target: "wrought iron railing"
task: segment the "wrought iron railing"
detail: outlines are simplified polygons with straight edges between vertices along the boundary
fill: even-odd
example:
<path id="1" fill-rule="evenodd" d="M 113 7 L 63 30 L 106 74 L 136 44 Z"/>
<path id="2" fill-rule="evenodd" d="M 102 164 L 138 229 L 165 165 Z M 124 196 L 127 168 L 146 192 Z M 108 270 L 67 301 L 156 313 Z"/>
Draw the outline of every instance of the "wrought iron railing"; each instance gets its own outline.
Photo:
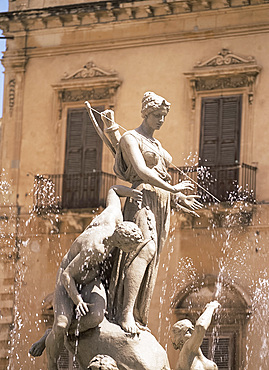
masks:
<path id="1" fill-rule="evenodd" d="M 34 203 L 36 211 L 40 212 L 49 210 L 54 211 L 62 209 L 74 209 L 104 207 L 106 199 L 107 193 L 110 187 L 116 183 L 116 175 L 111 174 L 98 171 L 84 174 L 63 174 L 41 175 L 35 175 L 34 196 Z"/>
<path id="2" fill-rule="evenodd" d="M 214 198 L 208 194 L 213 194 L 216 198 L 222 202 L 243 200 L 250 202 L 254 202 L 256 198 L 256 175 L 257 167 L 252 166 L 242 163 L 243 164 L 232 166 L 203 166 L 179 167 L 180 172 L 175 168 L 170 168 L 169 172 L 172 177 L 172 183 L 175 184 L 181 180 L 185 180 L 189 179 L 183 174 L 185 174 L 195 181 L 200 186 L 196 185 L 194 191 L 199 194 L 204 202 L 214 202 Z"/>
<path id="3" fill-rule="evenodd" d="M 115 184 L 117 179 L 115 175 L 98 171 L 85 174 L 67 174 L 35 175 L 34 198 L 34 202 L 35 208 L 38 212 L 50 210 L 55 211 L 61 209 L 72 209 L 93 208 L 101 206 L 104 207 L 108 190 L 111 186 Z M 222 202 L 242 200 L 250 202 L 254 202 L 256 198 L 256 167 L 242 163 L 241 165 L 231 166 L 220 166 L 208 167 L 202 166 L 180 167 L 179 169 L 170 168 L 169 172 L 172 177 L 172 183 L 175 184 L 182 180 L 186 180 L 189 177 L 196 182 L 194 192 L 200 195 L 203 202 L 214 202 L 214 198 L 209 195 L 209 192 Z"/>

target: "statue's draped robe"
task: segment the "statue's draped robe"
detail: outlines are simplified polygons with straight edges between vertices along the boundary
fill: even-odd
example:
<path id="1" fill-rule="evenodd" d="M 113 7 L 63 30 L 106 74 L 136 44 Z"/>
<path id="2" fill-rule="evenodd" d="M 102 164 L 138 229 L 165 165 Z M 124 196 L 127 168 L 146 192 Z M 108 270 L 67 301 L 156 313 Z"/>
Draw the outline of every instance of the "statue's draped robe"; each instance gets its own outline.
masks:
<path id="1" fill-rule="evenodd" d="M 124 146 L 124 135 L 131 135 L 137 140 L 139 147 L 147 166 L 156 171 L 159 177 L 166 181 L 170 181 L 171 178 L 167 171 L 168 167 L 171 162 L 171 156 L 165 151 L 157 140 L 150 141 L 134 130 L 125 133 L 120 141 L 116 156 L 114 170 L 118 177 L 124 180 L 132 183 L 132 188 L 139 190 L 143 193 L 143 199 L 141 210 L 136 203 L 127 198 L 124 208 L 124 221 L 134 221 L 141 228 L 145 239 L 154 240 L 156 247 L 156 251 L 154 257 L 147 268 L 139 291 L 135 306 L 134 313 L 135 320 L 147 326 L 149 308 L 157 275 L 159 262 L 159 257 L 168 235 L 170 222 L 170 194 L 169 192 L 145 183 L 138 176 L 128 158 L 128 154 Z M 124 293 L 124 280 L 127 270 L 140 251 L 139 249 L 134 252 L 127 254 L 117 249 L 109 289 L 109 318 L 117 322 L 122 309 Z"/>

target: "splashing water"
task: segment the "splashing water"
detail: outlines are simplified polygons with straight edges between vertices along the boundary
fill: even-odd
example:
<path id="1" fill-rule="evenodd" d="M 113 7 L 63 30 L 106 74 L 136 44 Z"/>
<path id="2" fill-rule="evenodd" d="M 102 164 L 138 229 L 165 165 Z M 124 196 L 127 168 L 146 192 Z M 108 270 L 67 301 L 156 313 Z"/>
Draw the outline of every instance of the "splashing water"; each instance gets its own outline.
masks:
<path id="1" fill-rule="evenodd" d="M 173 271 L 172 277 L 169 276 L 169 271 L 171 271 L 171 264 L 175 250 L 175 224 L 170 231 L 170 237 L 167 242 L 168 248 L 168 252 L 164 261 L 161 267 L 161 275 L 163 279 L 163 282 L 161 290 L 161 294 L 159 300 L 160 305 L 159 316 L 158 336 L 157 337 L 158 341 L 161 342 L 166 350 L 169 342 L 171 328 L 173 324 L 173 308 L 172 302 L 176 302 L 177 292 L 187 285 L 195 282 L 197 274 L 192 259 L 188 257 L 179 259 L 176 272 Z M 170 305 L 167 305 L 168 301 Z M 162 323 L 166 323 L 163 326 Z"/>
<path id="2" fill-rule="evenodd" d="M 216 268 L 214 272 L 216 279 L 214 298 L 225 307 L 227 294 L 227 289 L 235 289 L 232 287 L 244 287 L 249 296 L 245 304 L 250 304 L 245 310 L 245 326 L 242 332 L 246 329 L 245 345 L 239 344 L 242 348 L 242 362 L 238 365 L 245 370 L 264 370 L 269 368 L 269 339 L 268 328 L 269 306 L 269 291 L 268 268 L 264 268 L 265 262 L 260 263 L 262 254 L 266 262 L 266 244 L 260 236 L 259 227 L 263 227 L 262 222 L 253 209 L 254 192 L 246 185 L 244 189 L 240 185 L 234 184 L 234 191 L 227 195 L 227 203 L 215 204 L 207 203 L 207 209 L 211 215 L 208 220 L 209 224 L 207 230 L 212 242 L 219 251 L 216 261 Z M 199 275 L 191 258 L 184 258 L 180 257 L 176 276 L 167 282 L 170 261 L 174 260 L 177 247 L 173 235 L 168 242 L 172 247 L 165 262 L 165 275 L 161 272 L 162 279 L 164 279 L 160 301 L 160 309 L 159 318 L 162 322 L 158 329 L 158 340 L 167 348 L 173 307 L 168 309 L 164 301 L 175 302 L 177 293 L 193 282 L 193 289 Z M 206 187 L 210 185 L 215 186 L 215 180 L 207 167 L 199 167 L 197 176 L 200 183 Z M 220 326 L 218 323 L 213 329 L 212 359 L 220 338 Z M 194 165 L 199 160 L 193 160 L 190 155 L 186 160 L 186 166 Z M 216 321 L 219 322 L 224 313 L 220 308 L 216 315 Z M 255 357 L 255 364 L 251 359 L 255 353 L 260 353 L 259 360 Z M 202 194 L 201 201 L 208 201 L 207 197 Z M 252 313 L 248 323 L 249 311 L 252 305 Z M 175 225 L 172 225 L 171 235 L 175 232 Z M 168 298 L 168 290 L 172 293 Z M 212 273 L 212 269 L 205 273 Z M 245 298 L 242 296 L 239 300 Z M 238 325 L 238 321 L 234 323 Z"/>
<path id="3" fill-rule="evenodd" d="M 43 256 L 47 257 L 44 251 L 45 247 L 51 255 L 51 261 L 57 265 L 64 253 L 57 226 L 58 222 L 58 215 L 54 205 L 56 201 L 53 188 L 48 189 L 47 194 L 53 208 L 53 212 L 47 212 L 41 216 L 37 216 L 37 209 L 31 205 L 22 209 L 18 195 L 14 196 L 12 189 L 12 182 L 8 180 L 8 174 L 3 170 L 1 175 L 0 186 L 1 213 L 0 224 L 0 268 L 5 272 L 1 284 L 1 294 L 5 294 L 7 303 L 12 302 L 12 307 L 11 305 L 1 311 L 0 320 L 0 325 L 10 323 L 9 343 L 7 343 L 6 356 L 9 361 L 7 370 L 18 368 L 27 370 L 32 363 L 33 369 L 37 369 L 35 358 L 26 355 L 32 342 L 46 330 L 45 324 L 47 320 L 42 314 L 41 309 L 37 304 L 41 305 L 43 294 L 40 290 L 39 283 L 45 280 L 40 275 L 41 268 L 35 267 L 43 263 L 39 260 L 40 252 L 43 248 Z M 56 241 L 56 247 L 50 249 L 49 245 L 52 238 Z M 46 226 L 45 232 L 40 227 L 40 218 Z M 30 285 L 31 295 L 25 293 Z M 53 272 L 54 278 L 47 281 L 55 281 L 55 272 Z M 28 195 L 37 191 L 35 187 Z M 57 255 L 56 260 L 52 255 Z M 52 283 L 52 292 L 54 283 Z"/>
<path id="4" fill-rule="evenodd" d="M 268 326 L 267 326 L 269 314 L 269 307 L 268 303 L 269 299 L 269 288 L 268 269 L 262 272 L 262 277 L 260 277 L 254 287 L 254 295 L 252 301 L 252 306 L 253 314 L 250 319 L 248 330 L 247 341 L 247 346 L 246 363 L 245 370 L 249 370 L 253 369 L 253 365 L 258 370 L 263 370 L 269 368 L 269 359 L 268 355 L 269 347 L 269 341 Z M 255 351 L 259 351 L 259 363 L 256 361 L 254 365 L 252 360 L 252 356 Z M 256 334 L 254 342 L 251 335 Z"/>
<path id="5" fill-rule="evenodd" d="M 11 335 L 10 351 L 9 356 L 11 360 L 8 369 L 12 369 L 14 364 L 21 369 L 28 369 L 27 364 L 23 362 L 22 352 L 16 352 L 17 346 L 23 342 L 28 346 L 32 331 L 43 333 L 45 327 L 43 318 L 38 306 L 28 312 L 25 308 L 29 305 L 33 306 L 40 298 L 40 286 L 35 286 L 36 294 L 31 297 L 29 302 L 25 302 L 24 291 L 30 280 L 31 270 L 28 258 L 30 253 L 38 255 L 39 248 L 45 248 L 50 256 L 49 262 L 55 264 L 54 271 L 57 267 L 65 252 L 62 247 L 66 232 L 59 234 L 59 213 L 53 184 L 47 179 L 39 179 L 32 193 L 36 199 L 38 193 L 37 188 L 42 187 L 46 189 L 40 193 L 47 194 L 45 198 L 39 199 L 41 207 L 32 209 L 26 214 L 20 214 L 19 205 L 11 202 L 12 194 L 11 185 L 5 178 L 5 173 L 3 173 L 0 184 L 0 194 L 2 198 L 5 211 L 2 215 L 0 235 L 1 241 L 5 241 L 6 250 L 1 249 L 1 257 L 10 260 L 10 273 L 15 269 L 15 285 L 11 288 L 14 293 L 14 325 Z M 239 186 L 235 192 L 229 195 L 229 208 L 231 212 L 221 213 L 218 206 L 214 205 L 214 213 L 220 217 L 211 219 L 208 231 L 213 242 L 220 243 L 220 257 L 218 257 L 218 271 L 215 298 L 222 301 L 224 293 L 224 281 L 228 281 L 232 284 L 251 281 L 252 299 L 252 309 L 253 313 L 249 321 L 248 332 L 246 343 L 247 352 L 245 370 L 257 369 L 262 370 L 269 368 L 268 358 L 269 341 L 267 326 L 263 324 L 268 321 L 269 313 L 269 283 L 267 270 L 259 270 L 259 278 L 251 278 L 247 269 L 243 270 L 241 266 L 247 266 L 254 253 L 258 253 L 262 247 L 257 233 L 252 230 L 247 232 L 242 218 L 245 217 L 249 196 Z M 175 302 L 177 293 L 191 283 L 194 289 L 198 274 L 195 265 L 191 257 L 180 257 L 176 271 L 171 280 L 169 274 L 171 263 L 176 250 L 175 239 L 175 224 L 171 230 L 171 235 L 168 241 L 170 248 L 161 267 L 164 271 L 163 277 L 163 284 L 159 300 L 160 306 L 158 337 L 167 348 L 170 330 L 173 323 L 171 319 L 173 311 L 171 306 L 165 311 L 168 302 Z M 199 181 L 214 184 L 214 179 L 205 166 L 198 169 Z M 186 160 L 186 165 L 191 166 L 197 165 L 199 158 L 190 155 Z M 252 365 L 251 358 L 255 350 L 260 352 L 260 363 Z M 41 233 L 38 228 L 37 213 L 46 226 L 46 232 Z M 22 337 L 22 329 L 29 322 L 29 335 Z M 216 344 L 218 339 L 218 325 L 214 330 L 213 336 Z M 259 340 L 253 343 L 251 333 L 256 333 Z M 0 322 L 6 316 L 1 310 L 0 315 Z M 53 248 L 49 247 L 52 240 L 57 245 Z M 30 361 L 34 365 L 36 360 L 31 357 Z M 79 339 L 77 335 L 76 346 L 76 352 Z M 77 334 L 79 334 L 79 320 L 78 322 Z M 242 198 L 237 198 L 240 192 Z M 251 220 L 247 219 L 247 226 Z M 31 235 L 26 239 L 25 235 Z M 53 272 L 53 282 L 55 277 Z"/>

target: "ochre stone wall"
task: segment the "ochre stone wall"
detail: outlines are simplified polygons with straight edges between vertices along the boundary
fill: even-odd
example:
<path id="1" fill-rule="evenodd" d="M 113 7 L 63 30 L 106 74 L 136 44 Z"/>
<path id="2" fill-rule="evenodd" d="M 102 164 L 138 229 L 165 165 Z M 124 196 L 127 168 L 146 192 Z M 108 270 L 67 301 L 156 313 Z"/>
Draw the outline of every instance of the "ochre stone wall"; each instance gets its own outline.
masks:
<path id="1" fill-rule="evenodd" d="M 265 276 L 268 247 L 268 152 L 267 147 L 269 107 L 266 103 L 269 97 L 268 45 L 269 41 L 268 4 L 258 2 L 247 5 L 239 1 L 193 3 L 173 1 L 168 3 L 139 1 L 133 4 L 126 2 L 117 7 L 107 3 L 99 9 L 97 1 L 92 9 L 85 1 L 30 1 L 24 6 L 25 1 L 10 2 L 10 13 L 0 16 L 0 22 L 6 35 L 13 35 L 15 40 L 8 40 L 3 60 L 5 71 L 4 109 L 2 126 L 1 163 L 9 189 L 8 199 L 1 200 L 2 210 L 1 228 L 5 234 L 1 241 L 1 319 L 0 355 L 3 366 L 7 364 L 5 357 L 11 357 L 13 369 L 45 369 L 45 356 L 34 360 L 27 355 L 29 347 L 45 330 L 42 301 L 53 291 L 57 269 L 62 257 L 74 239 L 86 226 L 94 216 L 93 209 L 61 214 L 38 215 L 33 211 L 33 187 L 35 174 L 62 174 L 64 165 L 67 109 L 84 106 L 84 99 L 77 94 L 77 89 L 92 94 L 92 103 L 114 108 L 116 121 L 127 129 L 136 128 L 141 121 L 140 111 L 143 92 L 150 90 L 165 97 L 172 105 L 164 127 L 155 135 L 171 154 L 176 165 L 182 166 L 196 163 L 199 150 L 201 96 L 243 95 L 241 150 L 240 162 L 257 166 L 257 205 L 251 206 L 252 220 L 247 224 L 237 219 L 233 227 L 225 228 L 223 223 L 212 229 L 215 210 L 202 214 L 198 221 L 178 213 L 172 217 L 171 237 L 161 255 L 160 271 L 151 307 L 149 327 L 164 346 L 168 346 L 169 358 L 173 369 L 178 355 L 171 347 L 169 337 L 169 324 L 177 319 L 171 304 L 177 293 L 171 291 L 171 279 L 178 275 L 178 291 L 195 279 L 209 274 L 218 276 L 224 262 L 225 266 L 223 276 L 237 284 L 253 298 L 260 278 Z M 219 75 L 228 71 L 234 74 L 245 74 L 251 80 L 244 85 L 198 91 L 188 77 L 190 73 Z M 254 57 L 253 62 L 244 62 L 220 67 L 208 66 L 203 69 L 197 68 L 197 62 L 204 62 L 219 54 L 224 48 L 243 58 Z M 243 338 L 253 350 L 249 365 L 249 370 L 254 370 L 259 359 L 260 332 L 253 330 L 250 320 Z M 71 77 L 89 62 L 93 62 L 102 71 L 101 76 L 75 78 Z M 102 171 L 113 173 L 113 157 L 104 147 Z M 8 353 L 8 340 L 15 315 L 15 329 L 11 337 L 14 352 Z M 243 348 L 238 368 L 243 369 L 246 362 L 246 352 Z M 65 91 L 74 93 L 75 98 L 64 98 Z M 103 91 L 101 98 L 96 92 L 109 86 L 114 88 Z M 224 218 L 231 212 L 228 208 L 221 211 Z M 58 6 L 54 11 L 42 8 Z M 256 76 L 249 75 L 249 70 L 255 70 Z M 77 7 L 70 11 L 75 2 Z M 242 204 L 242 212 L 247 211 Z"/>

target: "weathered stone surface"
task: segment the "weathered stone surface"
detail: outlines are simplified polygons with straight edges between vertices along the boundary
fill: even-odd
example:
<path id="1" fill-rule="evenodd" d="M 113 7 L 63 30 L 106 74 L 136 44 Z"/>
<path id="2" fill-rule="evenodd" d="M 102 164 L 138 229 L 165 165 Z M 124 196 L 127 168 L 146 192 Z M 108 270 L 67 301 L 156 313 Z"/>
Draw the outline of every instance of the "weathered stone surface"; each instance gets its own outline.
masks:
<path id="1" fill-rule="evenodd" d="M 152 334 L 147 331 L 143 331 L 138 335 L 131 335 L 122 330 L 119 326 L 104 319 L 102 323 L 98 327 L 89 330 L 80 334 L 78 344 L 76 358 L 82 368 L 86 370 L 89 363 L 93 357 L 99 354 L 105 354 L 110 356 L 116 361 L 117 365 L 120 370 L 169 370 L 170 368 L 167 356 L 165 351 Z M 75 349 L 76 338 L 73 336 L 68 336 L 66 343 L 67 348 L 74 353 Z"/>

